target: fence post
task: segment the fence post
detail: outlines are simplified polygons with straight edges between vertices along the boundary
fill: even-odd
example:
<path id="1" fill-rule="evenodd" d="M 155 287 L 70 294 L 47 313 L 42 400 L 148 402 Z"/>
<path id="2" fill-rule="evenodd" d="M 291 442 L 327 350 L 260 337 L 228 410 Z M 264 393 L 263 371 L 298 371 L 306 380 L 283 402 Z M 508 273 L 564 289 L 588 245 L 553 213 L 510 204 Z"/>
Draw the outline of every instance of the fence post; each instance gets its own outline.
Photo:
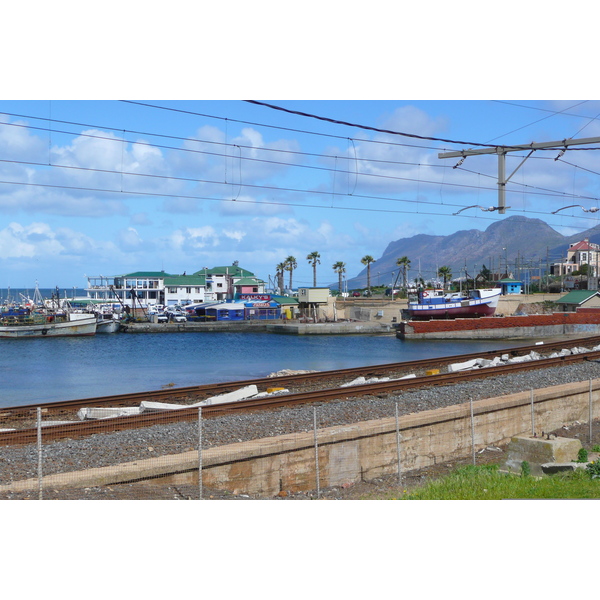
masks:
<path id="1" fill-rule="evenodd" d="M 402 482 L 401 460 L 400 447 L 399 419 L 398 412 L 398 401 L 395 401 L 395 412 L 396 434 L 397 457 L 398 471 L 398 485 L 400 486 Z"/>
<path id="2" fill-rule="evenodd" d="M 317 410 L 316 405 L 313 409 L 313 420 L 314 436 L 315 458 L 316 481 L 317 489 L 317 498 L 320 498 L 320 484 L 319 461 L 318 449 L 317 430 Z"/>
<path id="3" fill-rule="evenodd" d="M 199 500 L 203 500 L 203 489 L 202 466 L 202 408 L 198 406 L 198 476 L 199 482 L 198 484 Z"/>
<path id="4" fill-rule="evenodd" d="M 533 387 L 530 391 L 531 405 L 531 417 L 532 431 L 532 435 L 535 436 L 535 422 L 534 401 L 534 392 Z"/>
<path id="5" fill-rule="evenodd" d="M 589 443 L 592 444 L 592 437 L 593 415 L 593 401 L 592 397 L 593 393 L 592 387 L 593 388 L 592 380 L 590 377 L 589 386 Z"/>
<path id="6" fill-rule="evenodd" d="M 43 467 L 42 458 L 42 428 L 41 407 L 37 407 L 37 443 L 38 465 L 38 480 L 39 500 L 43 500 L 43 484 L 42 482 L 43 478 L 42 465 Z"/>
<path id="7" fill-rule="evenodd" d="M 475 437 L 474 422 L 473 401 L 471 397 L 470 402 L 470 413 L 471 427 L 472 449 L 472 459 L 473 465 L 476 465 L 475 444 Z"/>

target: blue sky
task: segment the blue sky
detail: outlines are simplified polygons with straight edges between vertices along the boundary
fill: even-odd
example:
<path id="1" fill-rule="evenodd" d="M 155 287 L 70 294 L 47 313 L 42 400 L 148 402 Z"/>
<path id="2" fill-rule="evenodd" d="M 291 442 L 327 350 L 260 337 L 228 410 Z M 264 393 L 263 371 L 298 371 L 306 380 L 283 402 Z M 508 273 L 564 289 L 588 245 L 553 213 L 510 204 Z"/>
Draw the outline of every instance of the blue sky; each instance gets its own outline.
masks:
<path id="1" fill-rule="evenodd" d="M 63 25 L 68 41 L 57 35 L 50 58 L 38 53 L 22 58 L 34 76 L 18 80 L 16 68 L 8 73 L 15 83 L 0 94 L 0 287 L 84 286 L 86 275 L 114 275 L 140 270 L 186 273 L 236 262 L 267 281 L 275 275 L 276 265 L 290 255 L 297 258 L 294 285 L 312 285 L 312 269 L 306 257 L 313 251 L 320 252 L 317 286 L 338 281 L 331 265 L 343 260 L 349 279 L 362 270 L 361 258 L 368 254 L 378 259 L 391 241 L 421 233 L 447 235 L 462 229 L 485 229 L 496 220 L 516 214 L 539 218 L 566 235 L 597 225 L 599 217 L 575 207 L 552 216 L 551 212 L 567 205 L 597 206 L 600 198 L 598 151 L 569 150 L 557 160 L 559 152 L 538 151 L 517 170 L 507 188 L 508 212 L 504 215 L 472 208 L 454 216 L 462 207 L 497 205 L 496 156 L 469 157 L 455 170 L 458 159 L 438 159 L 439 152 L 465 149 L 474 144 L 518 144 L 600 136 L 600 101 L 586 100 L 591 90 L 546 85 L 550 74 L 575 73 L 566 52 L 553 54 L 553 61 L 530 70 L 515 69 L 516 49 L 483 58 L 446 48 L 442 38 L 434 48 L 420 48 L 412 60 L 394 61 L 389 50 L 414 41 L 368 38 L 371 44 L 348 52 L 343 61 L 329 61 L 347 38 L 347 28 L 328 38 L 325 51 L 304 55 L 292 44 L 282 58 L 276 47 L 287 33 L 274 29 L 270 38 L 244 52 L 209 60 L 185 53 L 185 60 L 170 61 L 147 44 L 140 63 L 134 44 L 87 51 L 85 60 L 48 72 L 50 61 L 87 37 L 107 40 L 101 25 L 111 23 L 109 14 L 100 17 L 100 30 L 80 31 Z M 264 101 L 283 108 L 352 124 L 341 125 L 245 102 L 244 98 Z M 526 153 L 518 152 L 507 157 L 507 175 L 517 167 Z M 430 138 L 426 140 L 374 131 L 361 126 Z M 360 28 L 365 18 L 357 14 L 346 23 Z M 370 58 L 384 50 L 389 58 L 374 64 Z M 249 24 L 240 23 L 234 33 L 253 31 Z M 483 44 L 486 38 L 481 30 L 470 39 Z M 210 39 L 216 48 L 227 46 L 227 40 Z M 505 16 L 516 34 L 525 30 Z M 297 68 L 310 63 L 310 76 Z M 211 79 L 218 72 L 223 77 L 218 85 Z M 379 23 L 389 33 L 392 25 Z"/>

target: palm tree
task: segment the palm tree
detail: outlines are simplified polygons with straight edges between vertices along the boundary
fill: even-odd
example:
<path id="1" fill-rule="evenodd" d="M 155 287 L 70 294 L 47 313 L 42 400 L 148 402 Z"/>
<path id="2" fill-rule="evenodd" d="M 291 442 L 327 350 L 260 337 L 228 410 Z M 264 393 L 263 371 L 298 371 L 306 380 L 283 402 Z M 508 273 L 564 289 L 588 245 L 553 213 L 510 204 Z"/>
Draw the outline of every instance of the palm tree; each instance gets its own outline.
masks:
<path id="1" fill-rule="evenodd" d="M 312 265 L 313 269 L 313 287 L 317 288 L 316 265 L 320 263 L 320 254 L 315 251 L 309 254 L 306 258 Z"/>
<path id="2" fill-rule="evenodd" d="M 373 257 L 369 255 L 365 255 L 361 260 L 361 263 L 367 266 L 367 287 L 370 291 L 371 284 L 370 286 L 370 265 L 376 261 Z"/>
<path id="3" fill-rule="evenodd" d="M 396 265 L 402 268 L 403 276 L 403 286 L 405 293 L 408 285 L 408 272 L 411 262 L 406 255 L 396 260 Z"/>
<path id="4" fill-rule="evenodd" d="M 338 274 L 339 279 L 338 284 L 339 292 L 342 293 L 342 276 L 346 271 L 345 266 L 346 266 L 344 262 L 340 261 L 337 261 L 332 267 L 334 271 Z"/>
<path id="5" fill-rule="evenodd" d="M 280 262 L 276 267 L 276 271 L 277 285 L 279 289 L 279 293 L 283 295 L 284 287 L 284 273 L 286 266 L 284 262 Z"/>
<path id="6" fill-rule="evenodd" d="M 284 262 L 285 266 L 285 270 L 289 271 L 290 274 L 289 279 L 289 288 L 291 293 L 292 289 L 293 270 L 297 267 L 297 262 L 295 256 L 288 256 Z"/>
<path id="7" fill-rule="evenodd" d="M 443 278 L 443 287 L 445 291 L 446 289 L 446 282 L 452 277 L 452 273 L 450 267 L 446 266 L 443 266 L 438 269 L 438 273 L 437 274 Z"/>

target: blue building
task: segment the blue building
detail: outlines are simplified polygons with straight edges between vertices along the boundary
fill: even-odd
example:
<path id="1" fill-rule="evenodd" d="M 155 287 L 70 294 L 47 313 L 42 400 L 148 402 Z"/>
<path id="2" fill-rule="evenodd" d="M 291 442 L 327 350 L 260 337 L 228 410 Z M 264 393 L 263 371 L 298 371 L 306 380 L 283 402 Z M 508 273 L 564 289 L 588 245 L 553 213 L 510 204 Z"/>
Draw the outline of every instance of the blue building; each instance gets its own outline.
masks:
<path id="1" fill-rule="evenodd" d="M 519 294 L 523 293 L 523 282 L 515 280 L 511 278 L 506 278 L 498 281 L 498 287 L 502 287 L 502 295 L 508 295 Z"/>

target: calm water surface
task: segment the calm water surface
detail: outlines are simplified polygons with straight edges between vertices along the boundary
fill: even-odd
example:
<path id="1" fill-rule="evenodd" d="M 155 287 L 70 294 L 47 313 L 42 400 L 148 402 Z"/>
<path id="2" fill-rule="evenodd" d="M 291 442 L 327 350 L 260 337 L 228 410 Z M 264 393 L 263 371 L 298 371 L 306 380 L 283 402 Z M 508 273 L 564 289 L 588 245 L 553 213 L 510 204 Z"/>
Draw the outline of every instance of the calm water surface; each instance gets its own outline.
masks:
<path id="1" fill-rule="evenodd" d="M 159 389 L 170 383 L 178 387 L 261 377 L 283 369 L 328 370 L 405 361 L 507 348 L 525 344 L 512 341 L 402 341 L 391 335 L 292 336 L 261 333 L 175 333 L 171 334 L 117 334 L 80 338 L 0 339 L 0 406 L 13 406 Z"/>

